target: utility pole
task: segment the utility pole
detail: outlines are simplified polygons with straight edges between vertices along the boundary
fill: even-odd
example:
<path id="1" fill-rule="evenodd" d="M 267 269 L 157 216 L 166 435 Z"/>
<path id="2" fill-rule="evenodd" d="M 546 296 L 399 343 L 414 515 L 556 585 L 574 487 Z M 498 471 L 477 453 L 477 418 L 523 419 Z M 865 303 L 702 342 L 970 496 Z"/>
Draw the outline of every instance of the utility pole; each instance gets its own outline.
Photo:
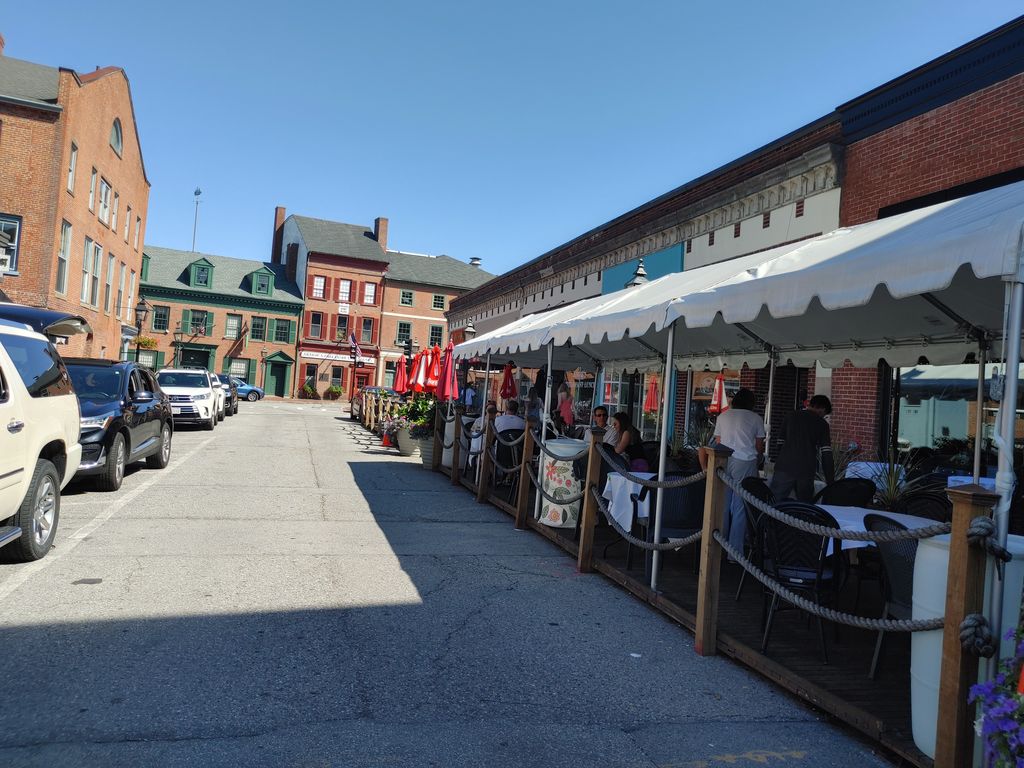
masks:
<path id="1" fill-rule="evenodd" d="M 192 252 L 195 252 L 196 237 L 198 218 L 198 213 L 200 201 L 200 196 L 202 192 L 200 188 L 196 187 L 194 194 L 195 209 L 193 233 L 192 244 Z"/>

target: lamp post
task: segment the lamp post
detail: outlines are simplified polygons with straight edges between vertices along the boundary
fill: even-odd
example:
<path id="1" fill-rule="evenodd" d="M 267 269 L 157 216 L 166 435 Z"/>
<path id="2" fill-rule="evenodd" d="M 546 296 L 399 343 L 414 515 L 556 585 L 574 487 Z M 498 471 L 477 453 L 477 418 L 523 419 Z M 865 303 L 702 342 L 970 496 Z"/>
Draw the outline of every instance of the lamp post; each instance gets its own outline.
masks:
<path id="1" fill-rule="evenodd" d="M 477 335 L 477 331 L 473 323 L 472 319 L 469 319 L 464 329 L 463 334 L 466 341 L 471 341 Z"/>
<path id="2" fill-rule="evenodd" d="M 177 368 L 178 362 L 179 351 L 184 333 L 183 335 L 181 323 L 177 323 L 173 332 L 173 341 L 174 345 L 172 366 Z"/>
<path id="3" fill-rule="evenodd" d="M 140 355 L 140 341 L 142 328 L 150 311 L 150 307 L 144 298 L 140 297 L 139 301 L 134 310 L 137 335 L 136 336 L 136 347 L 135 362 L 138 363 Z"/>
<path id="4" fill-rule="evenodd" d="M 266 385 L 266 360 L 268 352 L 267 348 L 264 346 L 261 350 L 261 366 L 263 371 L 262 378 L 262 383 L 261 385 L 265 391 Z"/>

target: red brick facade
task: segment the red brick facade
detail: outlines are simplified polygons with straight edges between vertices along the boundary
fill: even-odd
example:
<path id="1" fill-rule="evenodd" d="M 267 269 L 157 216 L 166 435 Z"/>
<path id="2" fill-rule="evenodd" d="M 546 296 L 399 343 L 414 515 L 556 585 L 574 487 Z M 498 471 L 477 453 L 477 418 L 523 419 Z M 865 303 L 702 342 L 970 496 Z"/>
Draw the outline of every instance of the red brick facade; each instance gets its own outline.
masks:
<path id="1" fill-rule="evenodd" d="M 447 321 L 445 313 L 452 299 L 464 292 L 447 287 L 423 285 L 409 282 L 385 280 L 384 298 L 380 340 L 385 363 L 395 363 L 404 350 L 399 341 L 399 324 L 407 324 L 412 339 L 422 349 L 428 348 L 432 337 L 443 349 L 448 340 Z M 385 381 L 385 369 L 382 365 L 377 383 L 383 385 Z M 443 306 L 435 307 L 434 296 L 443 297 Z M 411 304 L 403 304 L 403 293 L 407 299 L 411 293 Z"/>
<path id="2" fill-rule="evenodd" d="M 86 317 L 94 334 L 71 338 L 65 354 L 117 358 L 122 342 L 122 325 L 134 326 L 133 305 L 137 298 L 150 185 L 144 171 L 128 81 L 122 69 L 107 68 L 80 77 L 68 69 L 57 72 L 59 112 L 1 104 L 0 111 L 3 150 L 0 154 L 0 213 L 21 218 L 15 274 L 3 275 L 0 287 L 13 301 L 72 312 Z M 97 281 L 83 272 L 87 237 L 90 242 L 90 273 L 95 253 L 99 253 Z M 110 144 L 115 118 L 121 124 L 121 154 Z M 73 144 L 76 148 L 74 182 L 68 187 Z M 103 181 L 109 186 L 108 207 L 100 203 Z M 91 211 L 89 203 L 93 168 L 97 173 Z M 69 238 L 64 239 L 65 222 L 70 225 Z M 101 220 L 101 210 L 106 210 L 106 222 Z"/>

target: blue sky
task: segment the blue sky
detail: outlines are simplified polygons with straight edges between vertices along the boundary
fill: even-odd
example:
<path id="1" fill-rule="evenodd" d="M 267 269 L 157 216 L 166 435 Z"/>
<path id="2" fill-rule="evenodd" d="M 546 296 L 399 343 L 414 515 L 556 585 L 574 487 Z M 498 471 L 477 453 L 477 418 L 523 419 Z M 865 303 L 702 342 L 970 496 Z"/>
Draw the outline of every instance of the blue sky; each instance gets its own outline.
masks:
<path id="1" fill-rule="evenodd" d="M 151 183 L 147 243 L 186 249 L 191 246 L 194 187 L 203 188 L 196 250 L 243 258 L 268 259 L 275 204 L 304 215 L 369 225 L 377 215 L 390 218 L 389 247 L 466 259 L 478 255 L 489 272 L 504 272 L 646 201 L 830 112 L 836 106 L 1017 16 L 1020 5 L 1014 2 L 908 1 L 726 3 L 558 1 L 502 3 L 440 2 L 180 2 L 107 5 L 94 14 L 79 2 L 52 1 L 6 7 L 0 26 L 9 56 L 89 72 L 97 66 L 121 65 L 131 81 L 146 166 Z"/>

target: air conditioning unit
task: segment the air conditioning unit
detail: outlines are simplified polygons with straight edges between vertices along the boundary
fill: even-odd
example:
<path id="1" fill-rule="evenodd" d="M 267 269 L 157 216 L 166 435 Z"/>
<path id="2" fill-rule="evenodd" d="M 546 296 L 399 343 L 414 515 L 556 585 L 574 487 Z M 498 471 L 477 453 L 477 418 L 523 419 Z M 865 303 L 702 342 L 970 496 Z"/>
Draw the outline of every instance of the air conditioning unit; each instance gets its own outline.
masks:
<path id="1" fill-rule="evenodd" d="M 0 272 L 5 272 L 10 270 L 12 261 L 12 254 L 4 250 L 0 250 Z"/>

